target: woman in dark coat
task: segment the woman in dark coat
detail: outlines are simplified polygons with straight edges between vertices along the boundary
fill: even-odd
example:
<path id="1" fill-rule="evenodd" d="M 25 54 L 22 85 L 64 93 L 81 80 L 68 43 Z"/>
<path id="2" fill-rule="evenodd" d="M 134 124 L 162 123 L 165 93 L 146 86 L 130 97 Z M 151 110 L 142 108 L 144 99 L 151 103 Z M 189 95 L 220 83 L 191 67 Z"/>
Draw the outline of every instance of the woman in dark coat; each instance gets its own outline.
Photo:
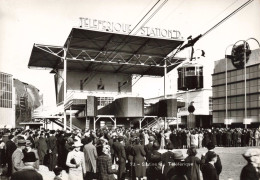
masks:
<path id="1" fill-rule="evenodd" d="M 188 157 L 185 158 L 185 162 L 187 165 L 187 170 L 186 175 L 188 179 L 189 180 L 200 180 L 200 164 L 201 162 L 199 158 L 197 156 L 196 158 L 197 151 L 195 147 L 192 147 L 187 150 Z"/>
<path id="2" fill-rule="evenodd" d="M 135 145 L 133 147 L 134 162 L 135 168 L 135 174 L 136 178 L 140 179 L 144 177 L 145 175 L 146 177 L 146 169 L 145 160 L 144 158 L 146 154 L 144 150 L 144 149 L 143 145 L 140 144 L 140 140 L 141 139 L 137 138 L 135 140 Z"/>

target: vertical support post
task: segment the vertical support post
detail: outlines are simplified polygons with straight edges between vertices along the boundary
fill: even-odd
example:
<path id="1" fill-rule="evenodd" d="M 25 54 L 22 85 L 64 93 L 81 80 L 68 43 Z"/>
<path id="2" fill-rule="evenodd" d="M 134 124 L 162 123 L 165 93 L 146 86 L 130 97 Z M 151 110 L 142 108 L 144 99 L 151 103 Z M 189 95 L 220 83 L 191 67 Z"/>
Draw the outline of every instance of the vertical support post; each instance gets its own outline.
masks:
<path id="1" fill-rule="evenodd" d="M 246 68 L 246 42 L 244 42 L 244 74 L 245 78 L 244 83 L 245 81 L 245 88 L 244 86 L 245 90 L 245 119 L 247 119 L 247 83 Z M 247 129 L 247 124 L 245 124 L 245 128 Z"/>
<path id="2" fill-rule="evenodd" d="M 72 132 L 72 107 L 70 107 L 70 132 Z"/>
<path id="3" fill-rule="evenodd" d="M 179 120 L 179 115 L 178 115 L 180 111 L 180 108 L 178 108 L 177 111 L 177 120 L 176 124 L 177 126 L 177 130 L 179 130 L 179 125 L 178 118 Z"/>
<path id="4" fill-rule="evenodd" d="M 225 102 L 226 108 L 225 114 L 226 112 L 225 116 L 227 120 L 228 118 L 228 110 L 227 95 L 227 91 L 228 93 L 227 86 L 227 57 L 225 57 L 225 64 L 226 62 L 225 67 L 226 68 L 225 71 L 226 69 L 225 74 L 225 89 L 226 97 L 225 101 L 227 102 Z M 228 124 L 229 123 L 225 122 L 226 124 L 226 128 L 228 128 Z"/>
<path id="5" fill-rule="evenodd" d="M 67 124 L 66 111 L 65 107 L 67 92 L 67 62 L 66 58 L 67 50 L 66 48 L 63 48 L 64 52 L 64 58 L 63 56 L 64 62 L 64 69 L 63 73 L 64 77 L 64 102 L 63 100 L 64 104 L 63 102 L 64 106 L 64 130 L 66 131 Z"/>
<path id="6" fill-rule="evenodd" d="M 93 118 L 93 128 L 95 132 L 96 128 L 96 124 L 95 126 L 96 121 L 94 116 Z"/>
<path id="7" fill-rule="evenodd" d="M 139 121 L 139 129 L 141 129 L 142 117 Z"/>
<path id="8" fill-rule="evenodd" d="M 164 99 L 166 99 L 166 81 L 167 67 L 167 63 L 165 58 L 164 71 Z M 166 121 L 167 121 L 167 117 L 164 117 L 164 130 L 168 129 L 167 128 Z"/>
<path id="9" fill-rule="evenodd" d="M 114 127 L 116 130 L 117 125 L 116 121 L 116 117 L 114 120 Z"/>

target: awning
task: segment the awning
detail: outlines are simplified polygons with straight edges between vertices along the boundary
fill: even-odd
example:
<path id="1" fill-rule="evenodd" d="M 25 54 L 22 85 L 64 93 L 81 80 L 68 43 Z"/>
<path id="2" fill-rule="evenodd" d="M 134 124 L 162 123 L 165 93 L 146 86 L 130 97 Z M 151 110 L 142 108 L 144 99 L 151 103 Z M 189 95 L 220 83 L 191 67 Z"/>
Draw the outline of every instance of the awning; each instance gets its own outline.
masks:
<path id="1" fill-rule="evenodd" d="M 167 56 L 184 42 L 182 40 L 170 39 L 161 39 L 150 37 L 133 36 L 122 34 L 117 34 L 83 29 L 73 28 L 64 46 L 66 49 L 66 58 L 68 61 L 67 66 L 69 71 L 70 70 L 91 71 L 100 72 L 121 73 L 160 76 L 164 76 L 164 66 L 165 60 L 167 65 L 167 72 L 169 72 L 181 63 L 184 59 Z M 33 48 L 28 66 L 31 67 L 57 69 L 63 69 L 63 64 L 64 48 L 62 47 L 35 44 Z"/>

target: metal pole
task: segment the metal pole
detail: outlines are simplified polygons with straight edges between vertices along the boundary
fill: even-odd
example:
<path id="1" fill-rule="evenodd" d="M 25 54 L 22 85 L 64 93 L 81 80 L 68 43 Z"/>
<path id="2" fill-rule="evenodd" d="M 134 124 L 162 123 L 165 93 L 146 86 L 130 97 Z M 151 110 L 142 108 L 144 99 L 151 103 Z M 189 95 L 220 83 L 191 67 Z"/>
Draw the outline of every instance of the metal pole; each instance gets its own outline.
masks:
<path id="1" fill-rule="evenodd" d="M 95 125 L 96 121 L 94 116 L 93 119 L 93 128 L 95 132 L 96 126 Z"/>
<path id="2" fill-rule="evenodd" d="M 65 107 L 67 92 L 67 86 L 66 88 L 67 82 L 67 62 L 66 58 L 67 50 L 66 48 L 63 48 L 64 52 L 64 58 L 63 56 L 64 62 L 64 72 L 63 70 L 64 78 L 64 102 L 63 100 L 64 104 L 63 102 L 64 106 L 64 130 L 66 131 L 67 124 L 66 111 Z"/>
<path id="3" fill-rule="evenodd" d="M 115 129 L 116 129 L 117 123 L 116 124 L 116 119 L 115 117 L 114 124 Z"/>
<path id="4" fill-rule="evenodd" d="M 225 63 L 226 68 L 225 66 L 226 70 L 225 75 L 225 82 L 226 80 L 225 84 L 226 82 L 225 86 L 227 87 L 225 87 L 226 95 L 226 103 L 225 101 L 226 105 L 226 120 L 228 117 L 228 108 L 227 104 L 228 106 L 227 99 L 227 91 L 228 93 L 227 86 L 227 57 L 225 57 L 225 61 L 226 65 Z M 228 124 L 229 123 L 225 122 L 226 124 L 226 128 L 228 128 Z"/>
<path id="5" fill-rule="evenodd" d="M 164 99 L 166 99 L 166 81 L 167 67 L 166 60 L 165 58 L 164 72 Z M 166 122 L 167 118 L 165 114 L 164 121 L 164 130 L 166 130 Z"/>
<path id="6" fill-rule="evenodd" d="M 177 111 L 177 123 L 176 121 L 177 125 L 177 131 L 179 128 L 178 118 L 179 116 L 178 115 L 180 111 L 180 108 L 178 108 Z"/>
<path id="7" fill-rule="evenodd" d="M 72 133 L 72 107 L 70 107 L 70 130 Z"/>
<path id="8" fill-rule="evenodd" d="M 245 83 L 245 119 L 247 119 L 247 89 L 246 91 L 247 87 L 247 82 L 246 78 L 247 80 L 246 71 L 246 42 L 244 42 L 244 69 Z M 245 128 L 247 128 L 247 124 L 245 124 Z M 246 121 L 245 123 L 247 123 Z"/>
<path id="9" fill-rule="evenodd" d="M 227 54 L 227 49 L 232 46 L 233 47 L 234 45 L 232 44 L 228 46 L 225 51 L 225 63 L 226 63 L 225 67 L 226 65 L 225 69 L 226 67 L 225 72 L 225 88 L 226 98 L 225 102 L 226 100 L 225 104 L 226 108 L 225 109 L 226 113 L 225 115 L 225 119 L 228 119 L 228 94 L 227 96 L 228 92 L 228 88 L 227 84 L 228 86 L 227 79 L 227 59 L 228 61 Z M 228 123 L 230 122 L 226 122 L 226 128 L 228 128 Z"/>

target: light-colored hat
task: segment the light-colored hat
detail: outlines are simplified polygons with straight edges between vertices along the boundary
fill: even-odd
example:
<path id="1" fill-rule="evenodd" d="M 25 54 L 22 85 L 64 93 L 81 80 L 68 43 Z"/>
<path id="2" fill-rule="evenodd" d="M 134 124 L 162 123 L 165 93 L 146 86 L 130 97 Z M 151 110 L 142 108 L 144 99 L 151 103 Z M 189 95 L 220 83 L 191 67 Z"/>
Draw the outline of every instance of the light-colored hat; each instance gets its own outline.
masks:
<path id="1" fill-rule="evenodd" d="M 184 160 L 184 157 L 181 151 L 174 151 L 176 152 L 172 152 L 174 153 L 173 158 L 175 160 Z"/>
<path id="2" fill-rule="evenodd" d="M 81 142 L 77 141 L 76 140 L 72 146 L 77 147 L 83 146 L 83 144 Z"/>
<path id="3" fill-rule="evenodd" d="M 250 149 L 247 149 L 245 153 L 242 155 L 245 157 L 260 156 L 260 149 L 254 148 Z"/>

